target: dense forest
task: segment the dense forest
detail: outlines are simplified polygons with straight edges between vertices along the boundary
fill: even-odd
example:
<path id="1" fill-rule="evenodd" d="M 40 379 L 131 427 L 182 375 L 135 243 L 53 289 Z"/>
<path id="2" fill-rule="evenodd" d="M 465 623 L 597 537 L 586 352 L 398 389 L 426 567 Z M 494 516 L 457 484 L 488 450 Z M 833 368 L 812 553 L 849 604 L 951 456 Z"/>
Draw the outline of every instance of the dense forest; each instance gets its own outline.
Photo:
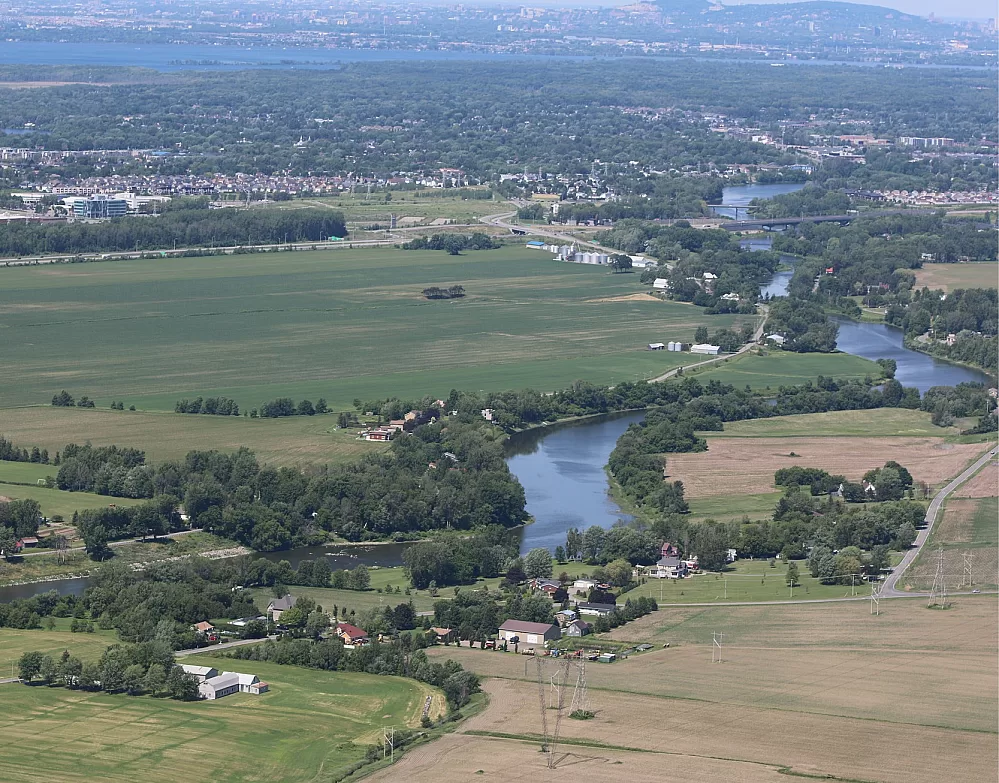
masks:
<path id="1" fill-rule="evenodd" d="M 315 209 L 277 210 L 209 209 L 207 199 L 185 200 L 156 216 L 128 216 L 97 223 L 60 223 L 8 222 L 0 225 L 0 256 L 15 256 L 39 254 L 69 254 L 108 251 L 152 250 L 170 248 L 198 248 L 320 240 L 335 236 L 346 236 L 344 216 L 336 211 Z"/>

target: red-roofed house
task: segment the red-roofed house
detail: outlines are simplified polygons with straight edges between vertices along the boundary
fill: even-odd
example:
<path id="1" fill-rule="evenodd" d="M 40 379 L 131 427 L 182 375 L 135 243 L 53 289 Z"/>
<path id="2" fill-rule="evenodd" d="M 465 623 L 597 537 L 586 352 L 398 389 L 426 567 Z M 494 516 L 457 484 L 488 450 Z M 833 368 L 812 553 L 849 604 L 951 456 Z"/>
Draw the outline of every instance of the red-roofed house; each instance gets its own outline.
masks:
<path id="1" fill-rule="evenodd" d="M 347 623 L 337 623 L 335 630 L 336 635 L 342 640 L 345 645 L 363 645 L 368 643 L 369 639 L 367 633 L 362 629 Z"/>

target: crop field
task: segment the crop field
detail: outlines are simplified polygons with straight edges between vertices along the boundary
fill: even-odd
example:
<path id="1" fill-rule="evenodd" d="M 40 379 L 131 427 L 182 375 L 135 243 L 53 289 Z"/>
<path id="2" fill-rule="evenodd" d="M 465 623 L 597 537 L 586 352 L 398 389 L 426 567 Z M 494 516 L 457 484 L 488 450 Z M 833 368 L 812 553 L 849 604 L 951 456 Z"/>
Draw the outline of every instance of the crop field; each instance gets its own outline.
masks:
<path id="1" fill-rule="evenodd" d="M 782 385 L 797 385 L 810 381 L 814 382 L 818 375 L 843 379 L 879 378 L 882 374 L 881 368 L 874 362 L 845 353 L 818 354 L 804 354 L 776 351 L 762 353 L 752 352 L 687 373 L 696 377 L 702 382 L 715 380 L 741 388 L 747 385 L 755 390 L 776 389 Z"/>
<path id="2" fill-rule="evenodd" d="M 776 470 L 794 465 L 821 468 L 857 481 L 870 469 L 880 467 L 889 460 L 895 460 L 909 469 L 915 481 L 937 486 L 958 473 L 984 450 L 980 444 L 963 444 L 947 443 L 937 438 L 885 437 L 789 437 L 778 438 L 709 438 L 707 452 L 669 455 L 666 469 L 671 480 L 682 480 L 688 498 L 757 494 L 774 490 L 774 474 Z"/>
<path id="3" fill-rule="evenodd" d="M 436 219 L 447 219 L 462 224 L 475 224 L 480 216 L 512 211 L 516 208 L 506 200 L 464 199 L 453 197 L 417 197 L 414 192 L 394 191 L 389 202 L 384 201 L 384 194 L 374 194 L 368 199 L 365 193 L 356 193 L 353 197 L 348 194 L 334 197 L 321 197 L 302 199 L 268 205 L 268 208 L 289 209 L 321 206 L 343 211 L 348 222 L 375 223 L 389 228 L 392 214 L 396 216 L 398 228 L 414 225 L 415 221 L 406 218 L 423 218 L 427 224 Z M 488 226 L 481 223 L 481 230 L 486 231 Z"/>
<path id="4" fill-rule="evenodd" d="M 997 777 L 995 746 L 999 702 L 994 688 L 981 685 L 994 680 L 993 659 L 999 629 L 991 598 L 968 596 L 947 612 L 928 611 L 920 600 L 883 601 L 881 617 L 871 616 L 865 601 L 837 604 L 665 609 L 615 630 L 611 637 L 656 644 L 656 650 L 610 664 L 588 664 L 586 674 L 593 720 L 561 722 L 567 756 L 562 776 L 572 771 L 585 780 L 592 765 L 596 780 L 615 753 L 628 749 L 627 759 L 638 767 L 659 758 L 663 770 L 707 763 L 721 765 L 704 779 L 767 780 L 769 772 L 890 783 L 937 781 L 957 767 L 968 780 L 984 783 Z M 412 769 L 416 780 L 430 780 L 435 769 L 448 779 L 498 767 L 504 758 L 519 760 L 522 779 L 543 774 L 543 760 L 522 750 L 526 740 L 541 736 L 535 661 L 508 653 L 448 648 L 433 653 L 454 658 L 483 675 L 491 700 L 488 709 L 459 728 L 460 734 L 448 740 L 436 762 L 428 754 L 403 761 L 397 773 Z M 724 632 L 723 663 L 712 663 L 711 632 Z M 545 660 L 545 687 L 558 662 Z M 482 750 L 487 736 L 491 753 Z"/>
<path id="5" fill-rule="evenodd" d="M 49 449 L 51 455 L 69 443 L 91 442 L 96 446 L 113 444 L 143 449 L 151 463 L 182 458 L 191 450 L 210 448 L 232 452 L 242 445 L 252 449 L 260 462 L 281 465 L 298 465 L 312 463 L 334 463 L 354 460 L 365 454 L 384 450 L 387 445 L 362 441 L 357 438 L 358 428 L 339 430 L 336 426 L 336 416 L 326 415 L 264 419 L 168 413 L 51 407 L 47 406 L 9 409 L 0 408 L 0 432 L 19 445 L 35 445 Z M 0 480 L 21 480 L 8 477 L 5 467 L 0 467 Z M 58 467 L 47 466 L 42 475 L 57 473 Z"/>
<path id="6" fill-rule="evenodd" d="M 365 745 L 381 741 L 381 726 L 418 726 L 425 697 L 434 691 L 412 680 L 343 672 L 320 672 L 289 666 L 246 661 L 225 661 L 201 655 L 184 661 L 252 672 L 270 684 L 270 692 L 262 695 L 235 694 L 215 702 L 182 703 L 166 699 L 88 693 L 38 686 L 2 685 L 0 727 L 8 740 L 0 751 L 0 780 L 39 783 L 73 780 L 142 781 L 170 783 L 177 781 L 306 781 L 335 779 L 347 766 L 364 758 Z"/>
<path id="7" fill-rule="evenodd" d="M 962 288 L 999 288 L 999 264 L 988 262 L 978 262 L 976 263 L 962 263 L 924 264 L 921 269 L 916 270 L 916 284 L 918 288 L 927 287 L 933 290 L 940 289 L 947 291 Z"/>
<path id="8" fill-rule="evenodd" d="M 794 415 L 733 422 L 724 424 L 724 437 L 767 438 L 808 436 L 923 437 L 958 436 L 959 430 L 955 427 L 938 427 L 931 424 L 931 413 L 905 409 L 884 409 L 853 411 L 840 411 Z"/>
<path id="9" fill-rule="evenodd" d="M 47 404 L 53 393 L 64 387 L 76 396 L 88 395 L 105 409 L 113 399 L 145 409 L 170 410 L 178 398 L 220 394 L 234 398 L 245 410 L 279 396 L 325 398 L 334 409 L 350 409 L 353 398 L 445 394 L 451 389 L 557 388 L 582 378 L 598 383 L 653 377 L 688 358 L 645 349 L 648 342 L 690 338 L 697 326 L 740 328 L 746 316 L 707 316 L 691 305 L 628 298 L 642 289 L 637 275 L 615 275 L 604 269 L 552 261 L 545 254 L 513 246 L 449 257 L 445 252 L 368 249 L 77 264 L 4 270 L 0 302 L 0 361 L 16 384 L 8 384 L 3 395 L 5 405 Z M 427 301 L 420 292 L 428 285 L 463 285 L 468 294 L 461 300 Z"/>

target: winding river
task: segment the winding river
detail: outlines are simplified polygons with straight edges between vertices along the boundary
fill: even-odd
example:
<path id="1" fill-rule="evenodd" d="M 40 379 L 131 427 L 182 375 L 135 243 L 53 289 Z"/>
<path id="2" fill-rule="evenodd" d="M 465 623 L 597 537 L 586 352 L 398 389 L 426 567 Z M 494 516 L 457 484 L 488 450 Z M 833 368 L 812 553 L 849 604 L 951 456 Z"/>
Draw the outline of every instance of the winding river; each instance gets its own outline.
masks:
<path id="1" fill-rule="evenodd" d="M 567 528 L 585 528 L 595 524 L 609 529 L 616 521 L 629 518 L 610 497 L 604 469 L 617 440 L 630 424 L 642 420 L 643 413 L 633 412 L 591 417 L 513 435 L 507 444 L 508 466 L 524 487 L 528 510 L 535 522 L 521 529 L 521 553 L 536 547 L 553 549 L 564 541 Z M 902 346 L 902 331 L 886 325 L 838 319 L 840 327 L 838 346 L 841 351 L 869 359 L 892 358 L 897 362 L 896 378 L 905 386 L 915 386 L 922 393 L 932 386 L 987 381 L 987 376 L 979 371 L 944 362 Z M 352 568 L 360 563 L 375 568 L 401 565 L 406 543 L 342 547 L 309 547 L 258 555 L 273 561 L 288 560 L 294 567 L 302 560 L 326 554 L 333 568 Z M 89 581 L 84 578 L 0 587 L 0 603 L 54 589 L 61 594 L 82 594 Z M 789 193 L 801 186 L 765 186 L 726 189 L 728 198 L 746 203 L 764 192 L 774 196 L 773 187 Z M 785 296 L 793 270 L 778 271 L 760 290 L 773 296 Z M 770 248 L 770 238 L 742 240 L 743 246 L 761 250 Z M 784 261 L 791 266 L 796 259 L 785 255 Z"/>

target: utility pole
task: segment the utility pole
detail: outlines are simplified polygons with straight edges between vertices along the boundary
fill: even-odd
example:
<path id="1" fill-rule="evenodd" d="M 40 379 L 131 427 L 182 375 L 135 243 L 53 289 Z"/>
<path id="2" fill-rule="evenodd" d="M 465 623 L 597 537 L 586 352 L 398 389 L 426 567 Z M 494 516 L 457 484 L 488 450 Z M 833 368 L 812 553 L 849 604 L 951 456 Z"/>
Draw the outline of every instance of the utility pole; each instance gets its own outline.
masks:
<path id="1" fill-rule="evenodd" d="M 718 662 L 718 663 L 722 662 L 722 645 L 725 633 L 713 632 L 712 647 L 712 663 Z"/>
<path id="2" fill-rule="evenodd" d="M 928 603 L 928 607 L 938 606 L 940 608 L 947 608 L 946 581 L 944 571 L 944 553 L 941 546 L 938 550 L 936 574 L 935 575 L 931 593 Z"/>
<path id="3" fill-rule="evenodd" d="M 394 726 L 390 727 L 383 727 L 382 731 L 383 735 L 383 759 L 390 757 L 390 764 L 394 763 Z"/>
<path id="4" fill-rule="evenodd" d="M 961 586 L 973 586 L 973 551 L 968 551 L 962 554 L 963 560 L 963 576 Z"/>
<path id="5" fill-rule="evenodd" d="M 880 593 L 881 585 L 878 581 L 871 584 L 871 614 L 879 617 L 880 609 L 879 603 L 880 601 Z"/>

